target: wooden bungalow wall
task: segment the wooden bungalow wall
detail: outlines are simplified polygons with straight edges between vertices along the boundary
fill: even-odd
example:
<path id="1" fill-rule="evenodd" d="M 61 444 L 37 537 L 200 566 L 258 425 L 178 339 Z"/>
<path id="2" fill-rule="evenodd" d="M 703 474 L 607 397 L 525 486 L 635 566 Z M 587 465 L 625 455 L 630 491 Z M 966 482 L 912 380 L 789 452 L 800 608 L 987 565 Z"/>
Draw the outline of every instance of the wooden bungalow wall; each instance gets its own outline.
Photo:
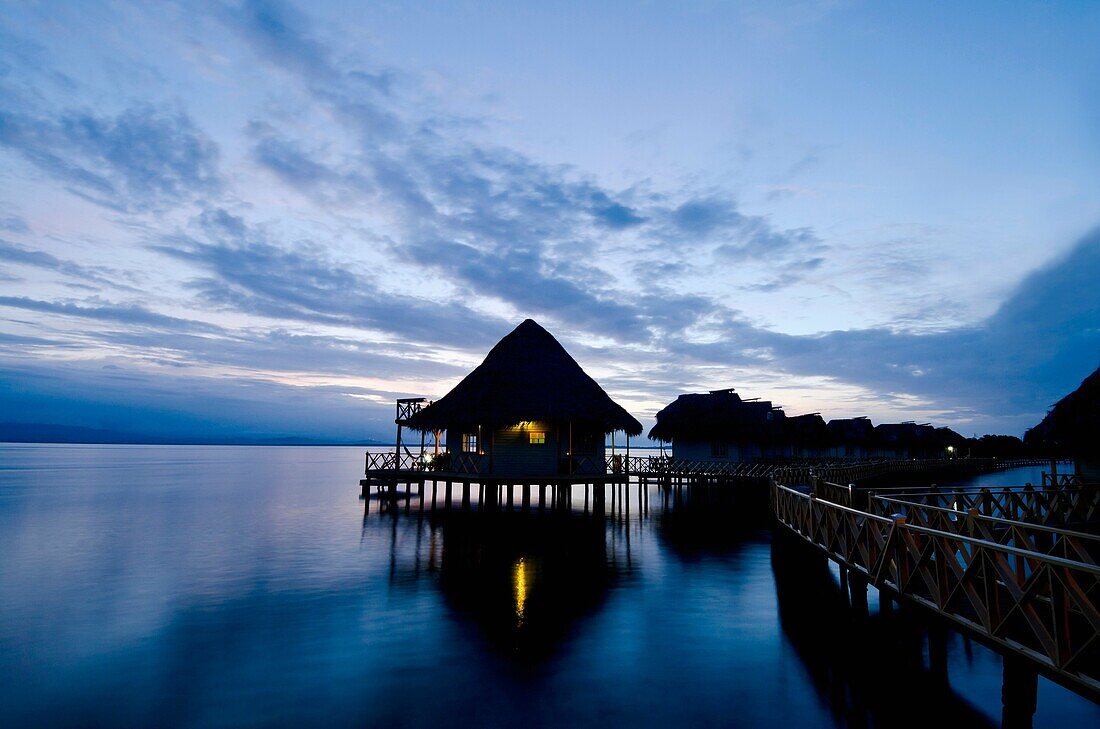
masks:
<path id="1" fill-rule="evenodd" d="M 536 422 L 496 430 L 491 434 L 487 429 L 483 430 L 483 440 L 479 446 L 482 454 L 478 460 L 479 472 L 513 476 L 524 476 L 555 475 L 559 473 L 559 456 L 564 459 L 569 448 L 567 427 L 556 428 L 553 424 Z M 588 439 L 592 446 L 586 450 L 582 449 L 583 435 L 578 428 L 573 431 L 574 448 L 578 456 L 588 456 L 591 462 L 588 469 L 578 465 L 573 473 L 603 473 L 605 452 L 602 434 Z M 462 433 L 448 431 L 447 450 L 452 453 L 460 453 L 462 446 Z M 530 432 L 541 432 L 545 434 L 545 444 L 530 444 Z M 490 443 L 492 447 L 492 463 L 490 472 Z"/>

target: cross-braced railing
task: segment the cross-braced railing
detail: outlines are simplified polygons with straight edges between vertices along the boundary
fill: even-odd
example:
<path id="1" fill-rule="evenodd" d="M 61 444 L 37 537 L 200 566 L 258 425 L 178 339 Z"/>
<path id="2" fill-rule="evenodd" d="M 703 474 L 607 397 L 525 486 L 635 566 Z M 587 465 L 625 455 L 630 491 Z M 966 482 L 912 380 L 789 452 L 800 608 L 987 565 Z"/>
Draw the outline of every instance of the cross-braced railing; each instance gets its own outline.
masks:
<path id="1" fill-rule="evenodd" d="M 432 462 L 431 457 L 425 457 L 407 451 L 399 454 L 391 451 L 391 452 L 374 453 L 366 452 L 365 471 L 406 470 L 430 470 Z"/>
<path id="2" fill-rule="evenodd" d="M 606 456 L 607 467 L 609 471 L 614 472 L 616 461 L 623 470 L 653 476 L 705 476 L 765 478 L 778 472 L 796 469 L 807 474 L 811 473 L 813 466 L 793 466 L 784 464 L 744 461 L 686 459 L 660 455 L 652 455 L 626 458 L 620 455 Z"/>
<path id="3" fill-rule="evenodd" d="M 400 454 L 392 452 L 366 453 L 365 472 L 390 471 L 443 471 L 464 474 L 480 474 L 482 456 L 476 453 L 454 452 L 444 452 L 437 454 L 424 453 L 420 454 L 407 451 Z"/>
<path id="4" fill-rule="evenodd" d="M 772 509 L 778 521 L 852 571 L 862 574 L 869 582 L 933 610 L 1007 651 L 1025 656 L 1094 697 L 1100 697 L 1100 566 L 1092 563 L 1003 544 L 993 540 L 908 522 L 907 516 L 886 517 L 837 504 L 772 483 Z"/>
<path id="5" fill-rule="evenodd" d="M 1078 523 L 1094 523 L 1100 519 L 1100 486 L 1062 486 L 1044 489 L 1025 486 L 1014 488 L 1005 487 L 1000 489 L 978 488 L 931 489 L 916 491 L 906 491 L 883 494 L 891 498 L 961 511 L 976 509 L 978 513 L 999 518 L 1048 525 L 1060 525 Z"/>
<path id="6" fill-rule="evenodd" d="M 1100 561 L 1100 535 L 983 515 L 973 508 L 963 511 L 907 501 L 899 498 L 876 495 L 869 498 L 869 512 L 881 516 L 904 515 L 906 523 L 978 538 L 1004 545 L 1095 565 Z"/>
<path id="7" fill-rule="evenodd" d="M 1056 473 L 1042 472 L 1042 486 L 1079 486 L 1084 484 L 1083 480 L 1076 473 Z"/>
<path id="8" fill-rule="evenodd" d="M 395 423 L 405 425 L 411 417 L 433 403 L 425 398 L 403 398 L 396 401 L 396 412 Z"/>

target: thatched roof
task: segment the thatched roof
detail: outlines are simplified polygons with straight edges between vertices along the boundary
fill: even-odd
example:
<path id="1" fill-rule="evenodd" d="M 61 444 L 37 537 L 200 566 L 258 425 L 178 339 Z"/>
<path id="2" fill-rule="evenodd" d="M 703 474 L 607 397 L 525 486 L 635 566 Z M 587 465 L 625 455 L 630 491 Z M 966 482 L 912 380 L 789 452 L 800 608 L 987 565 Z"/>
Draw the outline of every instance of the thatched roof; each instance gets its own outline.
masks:
<path id="1" fill-rule="evenodd" d="M 826 424 L 820 413 L 812 413 L 797 416 L 787 417 L 784 423 L 784 434 L 794 445 L 805 447 L 823 446 L 829 441 L 829 432 Z"/>
<path id="2" fill-rule="evenodd" d="M 1057 453 L 1080 455 L 1095 453 L 1100 442 L 1100 367 L 1082 382 L 1076 390 L 1058 401 L 1043 420 L 1025 434 L 1025 442 L 1030 445 L 1045 446 Z"/>
<path id="3" fill-rule="evenodd" d="M 832 442 L 837 445 L 866 445 L 872 441 L 874 427 L 870 419 L 864 416 L 853 418 L 833 419 L 828 422 L 827 426 Z"/>
<path id="4" fill-rule="evenodd" d="M 600 385 L 587 375 L 555 338 L 535 321 L 527 319 L 493 347 L 483 362 L 442 398 L 413 416 L 407 421 L 410 427 L 423 431 L 479 427 L 500 428 L 514 425 L 522 421 L 545 421 L 564 424 L 568 422 L 608 432 L 620 430 L 632 435 L 641 434 L 641 423 L 610 398 Z"/>
<path id="5" fill-rule="evenodd" d="M 735 439 L 744 438 L 759 438 L 763 435 L 782 433 L 777 421 L 785 417 L 781 410 L 774 409 L 770 401 L 743 401 L 732 389 L 714 391 L 703 394 L 683 394 L 656 414 L 656 425 L 650 431 L 649 438 L 670 442 L 675 439 L 708 441 L 721 438 Z"/>

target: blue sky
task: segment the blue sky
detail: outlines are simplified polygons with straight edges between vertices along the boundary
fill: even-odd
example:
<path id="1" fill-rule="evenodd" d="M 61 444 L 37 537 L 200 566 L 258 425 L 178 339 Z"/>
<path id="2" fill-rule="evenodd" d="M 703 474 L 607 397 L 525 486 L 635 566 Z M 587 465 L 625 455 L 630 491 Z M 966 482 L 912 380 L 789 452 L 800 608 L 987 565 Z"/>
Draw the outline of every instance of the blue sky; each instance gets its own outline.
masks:
<path id="1" fill-rule="evenodd" d="M 732 386 L 800 413 L 930 421 L 969 433 L 1022 432 L 1100 363 L 1100 6 L 1094 3 L 806 3 L 277 3 L 4 3 L 0 19 L 0 421 L 53 423 L 171 435 L 307 435 L 332 438 L 391 437 L 394 397 L 443 394 L 521 319 L 533 317 L 552 331 L 609 392 L 644 422 L 679 392 Z"/>

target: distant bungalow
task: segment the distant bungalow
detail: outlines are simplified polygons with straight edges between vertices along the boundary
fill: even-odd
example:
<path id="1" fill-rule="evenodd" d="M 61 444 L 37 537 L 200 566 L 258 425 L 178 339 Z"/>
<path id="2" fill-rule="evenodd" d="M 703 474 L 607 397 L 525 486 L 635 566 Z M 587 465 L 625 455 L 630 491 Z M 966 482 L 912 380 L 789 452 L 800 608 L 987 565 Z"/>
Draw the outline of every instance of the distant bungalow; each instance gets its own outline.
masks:
<path id="1" fill-rule="evenodd" d="M 684 394 L 657 413 L 655 425 L 650 432 L 649 438 L 672 444 L 673 458 L 694 461 L 740 461 L 797 459 L 930 458 L 953 457 L 966 442 L 964 437 L 949 429 L 910 422 L 875 426 L 865 417 L 825 421 L 818 412 L 791 417 L 769 401 L 742 398 L 731 388 L 700 394 Z"/>
<path id="2" fill-rule="evenodd" d="M 768 401 L 744 400 L 731 388 L 702 394 L 683 394 L 656 414 L 656 423 L 649 433 L 649 439 L 672 443 L 674 458 L 694 461 L 711 460 L 747 461 L 776 456 L 776 447 L 782 440 L 783 429 L 781 421 L 786 415 Z"/>
<path id="3" fill-rule="evenodd" d="M 642 433 L 642 424 L 608 396 L 549 332 L 529 318 L 496 344 L 481 363 L 445 396 L 398 422 L 420 432 L 446 432 L 446 453 L 439 456 L 438 470 L 466 472 L 506 477 L 605 474 L 605 435 L 620 431 L 636 436 Z"/>
<path id="4" fill-rule="evenodd" d="M 833 458 L 844 459 L 862 459 L 870 456 L 874 440 L 874 425 L 865 415 L 853 418 L 837 419 L 830 420 L 827 424 L 828 436 L 830 447 L 828 455 Z"/>

